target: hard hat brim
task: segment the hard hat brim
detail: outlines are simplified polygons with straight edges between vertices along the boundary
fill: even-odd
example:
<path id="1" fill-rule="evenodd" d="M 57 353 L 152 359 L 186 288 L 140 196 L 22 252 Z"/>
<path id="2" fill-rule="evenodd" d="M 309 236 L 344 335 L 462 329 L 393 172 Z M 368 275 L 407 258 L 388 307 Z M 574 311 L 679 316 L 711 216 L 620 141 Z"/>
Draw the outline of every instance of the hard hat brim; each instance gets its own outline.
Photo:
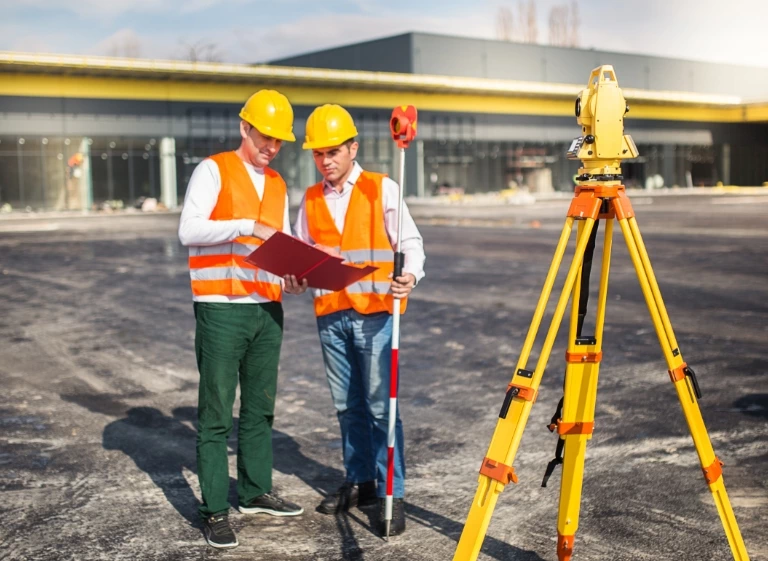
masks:
<path id="1" fill-rule="evenodd" d="M 342 145 L 348 141 L 353 139 L 357 136 L 357 132 L 355 129 L 354 133 L 355 133 L 352 137 L 348 137 L 341 139 L 337 138 L 331 139 L 327 139 L 323 141 L 317 141 L 313 142 L 305 141 L 301 147 L 306 150 L 322 149 L 334 147 Z"/>
<path id="2" fill-rule="evenodd" d="M 282 141 L 295 142 L 296 139 L 294 134 L 291 131 L 285 132 L 278 131 L 264 127 L 261 127 L 254 125 L 255 128 L 264 135 L 278 139 Z"/>
<path id="3" fill-rule="evenodd" d="M 296 139 L 292 131 L 281 131 L 271 127 L 267 127 L 254 123 L 252 119 L 245 110 L 241 110 L 239 117 L 243 120 L 247 122 L 263 135 L 275 138 L 282 141 L 294 142 Z"/>

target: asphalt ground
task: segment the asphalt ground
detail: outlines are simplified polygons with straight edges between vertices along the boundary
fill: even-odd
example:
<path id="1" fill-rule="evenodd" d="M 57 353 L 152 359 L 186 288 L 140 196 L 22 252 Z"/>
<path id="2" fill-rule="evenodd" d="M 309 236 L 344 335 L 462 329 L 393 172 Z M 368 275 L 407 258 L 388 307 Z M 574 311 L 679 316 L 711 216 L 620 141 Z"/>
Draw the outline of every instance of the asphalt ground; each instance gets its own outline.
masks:
<path id="1" fill-rule="evenodd" d="M 275 490 L 305 507 L 307 513 L 294 519 L 231 513 L 241 546 L 221 553 L 205 545 L 195 513 L 199 497 L 195 461 L 197 378 L 193 348 L 194 327 L 185 251 L 176 240 L 177 214 L 70 218 L 52 216 L 0 222 L 0 500 L 0 558 L 18 560 L 436 560 L 451 559 L 477 485 L 477 471 L 484 456 L 562 225 L 567 200 L 501 209 L 412 207 L 425 239 L 428 275 L 415 291 L 402 325 L 400 403 L 405 426 L 407 470 L 407 532 L 385 543 L 375 532 L 376 510 L 366 509 L 336 517 L 319 514 L 313 508 L 343 480 L 339 432 L 325 379 L 309 296 L 285 298 L 286 322 L 274 432 Z M 696 372 L 704 395 L 700 404 L 716 453 L 725 463 L 724 478 L 751 560 L 768 560 L 768 197 L 635 198 L 638 218 L 683 355 Z M 594 437 L 589 444 L 575 560 L 725 560 L 730 553 L 619 230 L 615 237 Z M 556 440 L 545 428 L 562 393 L 566 328 L 562 326 L 515 462 L 520 484 L 508 486 L 499 500 L 479 559 L 484 560 L 554 561 L 560 469 L 544 489 L 540 485 L 546 464 L 553 457 Z M 234 438 L 231 443 L 231 475 L 235 473 Z M 529 366 L 533 368 L 543 332 Z"/>

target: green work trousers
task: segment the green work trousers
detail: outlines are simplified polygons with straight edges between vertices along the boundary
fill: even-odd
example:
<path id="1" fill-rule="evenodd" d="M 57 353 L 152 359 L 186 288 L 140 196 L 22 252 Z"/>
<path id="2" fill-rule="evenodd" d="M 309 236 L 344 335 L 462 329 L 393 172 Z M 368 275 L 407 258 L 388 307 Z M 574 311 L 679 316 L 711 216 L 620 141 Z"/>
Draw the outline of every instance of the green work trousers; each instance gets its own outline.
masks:
<path id="1" fill-rule="evenodd" d="M 241 402 L 238 433 L 237 460 L 238 501 L 243 505 L 272 490 L 272 431 L 279 359 L 283 332 L 283 311 L 281 303 L 249 304 L 207 303 L 195 302 L 194 307 L 196 322 L 195 348 L 200 377 L 198 407 L 197 468 L 202 497 L 199 513 L 204 518 L 226 511 L 230 508 L 228 500 L 229 478 L 227 441 L 233 429 L 233 408 L 238 380 L 241 388 Z"/>

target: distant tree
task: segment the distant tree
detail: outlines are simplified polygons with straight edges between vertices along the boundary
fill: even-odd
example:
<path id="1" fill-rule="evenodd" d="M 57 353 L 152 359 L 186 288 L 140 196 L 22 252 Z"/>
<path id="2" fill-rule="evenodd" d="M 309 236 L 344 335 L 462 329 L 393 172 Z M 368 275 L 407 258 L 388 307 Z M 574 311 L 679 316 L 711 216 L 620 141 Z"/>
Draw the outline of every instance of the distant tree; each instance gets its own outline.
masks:
<path id="1" fill-rule="evenodd" d="M 570 47 L 578 47 L 580 42 L 579 38 L 580 32 L 580 23 L 579 6 L 577 0 L 572 0 L 571 4 L 570 23 Z"/>
<path id="2" fill-rule="evenodd" d="M 521 31 L 522 33 L 521 41 L 525 43 L 537 43 L 538 35 L 537 23 L 536 4 L 535 0 L 529 0 L 525 5 L 522 1 L 518 3 L 522 27 Z"/>
<path id="3" fill-rule="evenodd" d="M 568 6 L 562 5 L 557 5 L 550 8 L 549 19 L 549 34 L 548 41 L 550 45 L 561 46 L 567 46 L 569 41 L 568 18 Z"/>
<path id="4" fill-rule="evenodd" d="M 554 6 L 550 9 L 549 18 L 549 44 L 557 46 L 572 47 L 578 46 L 579 42 L 579 29 L 580 25 L 579 10 L 577 0 L 572 0 L 570 5 L 564 4 Z"/>
<path id="5" fill-rule="evenodd" d="M 142 55 L 142 51 L 140 39 L 130 30 L 126 30 L 115 35 L 108 41 L 104 50 L 106 56 L 126 58 L 140 58 Z"/>
<path id="6" fill-rule="evenodd" d="M 536 5 L 536 0 L 519 0 L 517 4 L 517 17 L 516 19 L 511 8 L 503 6 L 498 9 L 496 15 L 496 26 L 497 38 L 507 41 L 511 41 L 527 43 L 536 43 L 538 39 L 538 35 Z"/>
<path id="7" fill-rule="evenodd" d="M 181 42 L 181 58 L 193 62 L 222 62 L 222 53 L 218 46 L 214 43 L 202 39 L 192 43 Z"/>
<path id="8" fill-rule="evenodd" d="M 498 39 L 506 41 L 512 41 L 514 34 L 514 23 L 512 11 L 507 7 L 499 7 L 497 13 L 496 30 Z"/>

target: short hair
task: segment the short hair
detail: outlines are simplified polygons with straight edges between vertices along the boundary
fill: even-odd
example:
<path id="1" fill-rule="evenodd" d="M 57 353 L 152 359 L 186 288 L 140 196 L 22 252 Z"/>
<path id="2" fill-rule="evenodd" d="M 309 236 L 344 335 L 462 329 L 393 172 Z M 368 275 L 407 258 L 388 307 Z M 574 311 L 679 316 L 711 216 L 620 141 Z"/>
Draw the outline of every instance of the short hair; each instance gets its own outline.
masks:
<path id="1" fill-rule="evenodd" d="M 352 143 L 356 142 L 356 137 L 352 137 L 344 142 L 342 144 L 348 147 L 350 147 Z"/>

